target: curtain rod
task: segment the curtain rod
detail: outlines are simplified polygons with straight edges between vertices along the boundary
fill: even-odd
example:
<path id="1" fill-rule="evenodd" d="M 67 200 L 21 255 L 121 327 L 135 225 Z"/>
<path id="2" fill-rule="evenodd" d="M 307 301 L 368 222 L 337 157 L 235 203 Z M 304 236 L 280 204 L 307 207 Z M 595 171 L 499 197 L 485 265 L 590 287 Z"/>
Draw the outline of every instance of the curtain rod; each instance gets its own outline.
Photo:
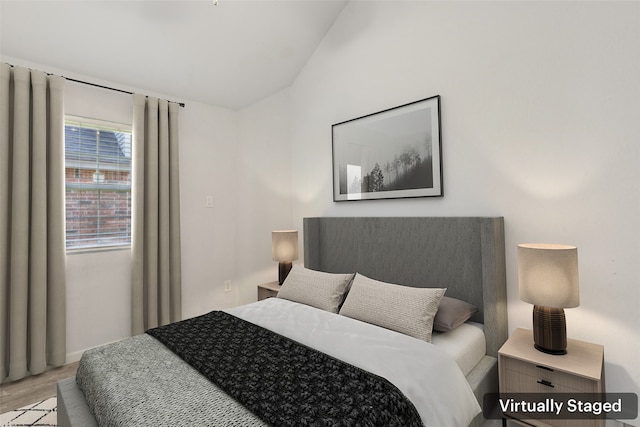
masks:
<path id="1" fill-rule="evenodd" d="M 98 84 L 75 79 L 62 76 L 64 78 L 69 81 L 70 81 L 91 86 L 109 90 L 123 93 L 132 95 L 135 93 L 125 90 L 111 87 Z M 185 103 L 183 103 L 173 102 L 176 103 L 181 107 L 185 107 Z M 168 102 L 172 102 L 174 101 L 170 101 Z"/>
<path id="2" fill-rule="evenodd" d="M 125 90 L 111 87 L 94 83 L 88 82 L 81 80 L 60 76 L 69 81 L 70 81 L 95 87 L 132 95 L 135 93 Z M 185 107 L 185 103 L 174 102 L 178 104 L 181 107 Z M 45 72 L 48 76 L 55 75 L 51 73 Z M 15 66 L 12 64 L 7 64 L 11 67 Z M 174 101 L 170 101 L 168 102 L 172 102 Z"/>

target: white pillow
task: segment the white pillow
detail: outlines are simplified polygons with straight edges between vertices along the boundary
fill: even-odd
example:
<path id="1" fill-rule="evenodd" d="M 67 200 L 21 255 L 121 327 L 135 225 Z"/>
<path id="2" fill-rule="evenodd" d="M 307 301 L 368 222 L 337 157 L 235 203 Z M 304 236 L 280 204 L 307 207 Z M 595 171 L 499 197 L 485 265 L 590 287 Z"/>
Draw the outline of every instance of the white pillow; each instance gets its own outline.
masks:
<path id="1" fill-rule="evenodd" d="M 277 296 L 281 298 L 308 305 L 331 312 L 337 313 L 347 291 L 354 274 L 338 274 L 322 272 L 309 269 L 298 265 L 294 265 L 284 282 Z"/>
<path id="2" fill-rule="evenodd" d="M 426 341 L 431 342 L 434 318 L 441 300 L 446 290 L 445 288 L 418 288 L 386 283 L 374 280 L 360 274 L 356 273 L 345 301 L 339 314 L 389 329 Z"/>

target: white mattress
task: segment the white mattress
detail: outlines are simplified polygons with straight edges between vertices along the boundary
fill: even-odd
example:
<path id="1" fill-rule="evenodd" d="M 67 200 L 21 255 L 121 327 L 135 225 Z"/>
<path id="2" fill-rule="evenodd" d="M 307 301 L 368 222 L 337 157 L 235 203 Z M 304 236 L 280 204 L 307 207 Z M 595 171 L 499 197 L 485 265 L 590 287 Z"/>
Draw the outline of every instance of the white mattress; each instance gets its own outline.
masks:
<path id="1" fill-rule="evenodd" d="M 454 359 L 462 371 L 465 376 L 473 369 L 486 353 L 486 340 L 482 324 L 468 321 L 455 329 L 444 333 L 434 331 L 432 337 L 432 343 L 442 349 Z"/>

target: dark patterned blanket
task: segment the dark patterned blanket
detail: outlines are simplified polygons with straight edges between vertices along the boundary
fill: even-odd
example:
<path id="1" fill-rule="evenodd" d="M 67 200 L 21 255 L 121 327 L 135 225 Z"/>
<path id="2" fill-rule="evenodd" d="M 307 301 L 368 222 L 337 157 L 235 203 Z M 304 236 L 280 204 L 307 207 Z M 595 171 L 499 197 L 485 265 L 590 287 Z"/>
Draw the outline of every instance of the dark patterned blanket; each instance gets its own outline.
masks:
<path id="1" fill-rule="evenodd" d="M 290 339 L 221 311 L 215 311 L 205 315 L 149 330 L 148 334 L 154 337 L 264 421 L 274 426 L 422 426 L 420 416 L 411 402 L 392 384 L 387 380 L 296 342 Z"/>

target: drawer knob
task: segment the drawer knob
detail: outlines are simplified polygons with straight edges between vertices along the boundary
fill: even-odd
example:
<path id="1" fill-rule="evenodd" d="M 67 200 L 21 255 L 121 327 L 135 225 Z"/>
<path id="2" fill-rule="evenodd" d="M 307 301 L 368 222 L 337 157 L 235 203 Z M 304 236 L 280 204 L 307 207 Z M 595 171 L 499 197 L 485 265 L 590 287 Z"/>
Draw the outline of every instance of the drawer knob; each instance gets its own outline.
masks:
<path id="1" fill-rule="evenodd" d="M 544 385 L 548 387 L 554 388 L 555 386 L 550 382 L 546 380 L 538 380 L 537 383 Z"/>
<path id="2" fill-rule="evenodd" d="M 536 365 L 536 367 L 541 369 L 553 372 L 554 370 L 551 368 L 544 366 L 540 365 Z"/>

